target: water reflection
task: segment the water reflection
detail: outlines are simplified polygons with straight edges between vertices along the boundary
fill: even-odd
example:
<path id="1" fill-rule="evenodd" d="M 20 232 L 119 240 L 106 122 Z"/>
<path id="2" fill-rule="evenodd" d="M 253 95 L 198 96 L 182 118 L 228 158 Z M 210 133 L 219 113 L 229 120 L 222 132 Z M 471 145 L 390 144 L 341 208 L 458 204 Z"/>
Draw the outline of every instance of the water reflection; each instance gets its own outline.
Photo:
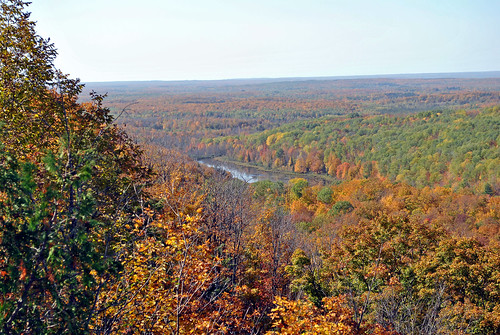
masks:
<path id="1" fill-rule="evenodd" d="M 239 179 L 248 183 L 253 183 L 267 178 L 262 178 L 261 172 L 255 169 L 237 166 L 235 164 L 227 163 L 223 163 L 215 160 L 207 159 L 205 160 L 199 160 L 198 162 L 209 167 L 218 168 L 230 173 L 233 177 Z M 258 173 L 255 172 L 258 171 Z"/>
<path id="2" fill-rule="evenodd" d="M 260 170 L 256 168 L 238 165 L 227 162 L 223 162 L 212 159 L 204 159 L 198 161 L 199 163 L 210 167 L 223 169 L 225 171 L 229 172 L 233 177 L 249 183 L 265 180 L 269 180 L 275 182 L 280 181 L 286 183 L 291 179 L 298 177 L 281 172 L 269 172 Z M 299 176 L 306 179 L 313 184 L 324 184 L 325 182 L 321 176 L 305 175 Z"/>

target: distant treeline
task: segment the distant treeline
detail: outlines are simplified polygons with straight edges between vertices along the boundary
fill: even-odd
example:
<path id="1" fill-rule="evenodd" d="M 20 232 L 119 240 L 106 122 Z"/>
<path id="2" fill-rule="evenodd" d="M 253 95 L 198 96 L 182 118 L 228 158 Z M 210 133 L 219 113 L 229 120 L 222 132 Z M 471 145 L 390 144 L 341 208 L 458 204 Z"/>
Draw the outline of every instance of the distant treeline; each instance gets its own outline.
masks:
<path id="1" fill-rule="evenodd" d="M 89 84 L 87 90 L 94 89 L 100 93 L 108 93 L 106 103 L 116 115 L 121 114 L 117 121 L 126 126 L 127 132 L 142 141 L 188 152 L 192 156 L 197 156 L 199 143 L 204 140 L 225 136 L 247 135 L 275 128 L 293 122 L 331 116 L 382 115 L 402 115 L 437 109 L 460 109 L 471 110 L 500 104 L 500 78 L 429 78 L 425 79 L 405 78 L 358 78 L 354 79 L 294 80 L 255 80 L 129 83 Z M 219 155 L 224 152 L 214 152 L 209 155 Z"/>

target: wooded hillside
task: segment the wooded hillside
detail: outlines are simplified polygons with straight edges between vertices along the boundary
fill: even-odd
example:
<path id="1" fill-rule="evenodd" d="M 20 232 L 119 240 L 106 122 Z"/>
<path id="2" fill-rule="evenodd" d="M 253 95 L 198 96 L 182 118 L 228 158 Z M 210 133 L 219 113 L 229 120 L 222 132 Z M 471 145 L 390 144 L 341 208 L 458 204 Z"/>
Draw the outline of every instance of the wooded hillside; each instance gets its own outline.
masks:
<path id="1" fill-rule="evenodd" d="M 498 171 L 489 166 L 498 160 L 497 144 L 489 140 L 498 125 L 498 108 L 459 112 L 432 112 L 404 117 L 360 117 L 290 124 L 290 131 L 299 124 L 329 127 L 327 137 L 343 131 L 347 143 L 355 138 L 361 147 L 351 145 L 354 151 L 378 157 L 369 145 L 390 145 L 390 141 L 368 144 L 366 135 L 404 142 L 390 127 L 394 124 L 423 142 L 421 156 L 428 155 L 434 143 L 443 143 L 435 162 L 446 164 L 445 185 L 413 186 L 411 173 L 395 182 L 376 173 L 357 175 L 334 185 L 311 185 L 300 177 L 285 183 L 262 182 L 247 184 L 222 171 L 205 167 L 183 154 L 150 142 L 139 146 L 114 121 L 113 113 L 104 105 L 104 97 L 93 93 L 89 102 L 77 102 L 83 86 L 54 68 L 55 46 L 38 35 L 28 13 L 27 4 L 17 0 L 0 1 L 0 321 L 2 334 L 498 334 L 500 330 L 500 201 L 493 184 L 476 193 L 465 187 L 453 189 L 455 175 L 472 166 L 473 177 L 494 178 Z M 249 136 L 247 146 L 263 143 L 272 151 L 287 143 L 277 130 Z M 323 136 L 312 128 L 302 131 L 312 139 L 293 139 L 305 153 Z M 453 171 L 454 156 L 449 147 L 467 159 L 461 171 Z M 458 141 L 466 129 L 478 139 Z M 480 156 L 467 153 L 479 149 Z M 232 143 L 225 137 L 219 143 Z M 374 164 L 373 172 L 382 168 Z"/>
<path id="2" fill-rule="evenodd" d="M 402 181 L 419 187 L 437 185 L 458 188 L 471 187 L 480 192 L 486 188 L 499 189 L 498 178 L 500 174 L 500 150 L 498 144 L 500 133 L 500 106 L 485 109 L 450 111 L 434 111 L 422 112 L 403 117 L 386 116 L 368 117 L 328 118 L 293 123 L 266 131 L 246 136 L 226 137 L 203 141 L 199 151 L 207 147 L 209 151 L 215 150 L 234 160 L 256 164 L 269 168 L 306 173 L 328 174 L 341 180 L 374 176 L 383 176 L 395 181 Z"/>
<path id="3" fill-rule="evenodd" d="M 183 151 L 195 158 L 205 154 L 217 155 L 222 153 L 214 149 L 199 148 L 200 141 L 226 136 L 240 136 L 271 129 L 293 122 L 332 116 L 401 115 L 441 109 L 456 109 L 475 110 L 500 104 L 500 78 L 381 78 L 333 79 L 316 79 L 251 80 L 123 83 L 89 83 L 86 89 L 108 94 L 106 104 L 118 118 L 117 123 L 124 125 L 129 133 L 140 140 Z"/>

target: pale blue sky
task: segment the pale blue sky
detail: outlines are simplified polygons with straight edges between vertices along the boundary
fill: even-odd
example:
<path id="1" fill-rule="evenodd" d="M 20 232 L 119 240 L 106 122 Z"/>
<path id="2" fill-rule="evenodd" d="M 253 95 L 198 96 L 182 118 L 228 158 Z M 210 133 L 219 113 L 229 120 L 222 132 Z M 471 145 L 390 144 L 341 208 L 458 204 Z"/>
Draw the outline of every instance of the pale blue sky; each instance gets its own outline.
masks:
<path id="1" fill-rule="evenodd" d="M 30 10 L 40 35 L 51 38 L 59 52 L 56 64 L 62 71 L 85 81 L 153 80 L 173 80 L 360 75 L 481 71 L 500 71 L 500 0 L 235 0 L 33 0 Z"/>

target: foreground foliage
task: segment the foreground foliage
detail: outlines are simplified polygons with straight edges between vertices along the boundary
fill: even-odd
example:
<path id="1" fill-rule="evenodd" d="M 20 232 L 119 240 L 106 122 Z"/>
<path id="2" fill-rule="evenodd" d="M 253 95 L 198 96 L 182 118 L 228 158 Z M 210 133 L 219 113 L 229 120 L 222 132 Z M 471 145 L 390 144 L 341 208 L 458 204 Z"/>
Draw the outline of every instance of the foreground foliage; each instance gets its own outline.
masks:
<path id="1" fill-rule="evenodd" d="M 148 144 L 139 149 L 114 123 L 109 110 L 102 105 L 103 97 L 93 94 L 90 103 L 77 103 L 80 85 L 53 69 L 54 46 L 37 36 L 22 1 L 1 1 L 2 48 L 0 98 L 0 325 L 2 333 L 65 334 L 402 334 L 496 334 L 500 332 L 500 201 L 493 188 L 481 194 L 441 187 L 418 188 L 372 176 L 335 185 L 312 185 L 300 178 L 284 183 L 260 182 L 249 186 L 221 171 L 205 168 L 179 153 Z"/>

